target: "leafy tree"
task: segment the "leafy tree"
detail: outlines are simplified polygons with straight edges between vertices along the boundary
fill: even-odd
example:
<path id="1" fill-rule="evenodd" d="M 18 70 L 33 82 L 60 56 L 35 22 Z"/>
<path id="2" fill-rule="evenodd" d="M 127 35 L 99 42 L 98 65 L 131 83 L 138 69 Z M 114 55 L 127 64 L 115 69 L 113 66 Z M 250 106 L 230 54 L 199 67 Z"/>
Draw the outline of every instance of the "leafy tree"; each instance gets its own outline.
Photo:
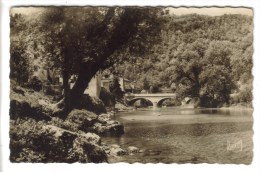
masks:
<path id="1" fill-rule="evenodd" d="M 159 86 L 157 85 L 153 85 L 151 86 L 150 87 L 150 91 L 149 89 L 150 93 L 157 93 L 161 90 L 159 90 Z"/>
<path id="2" fill-rule="evenodd" d="M 143 89 L 147 91 L 148 91 L 150 87 L 148 82 L 146 77 L 145 79 L 144 77 L 143 84 Z"/>
<path id="3" fill-rule="evenodd" d="M 177 90 L 177 93 L 184 98 L 186 96 L 199 98 L 201 106 L 211 107 L 215 107 L 222 103 L 229 103 L 229 95 L 234 87 L 234 85 L 231 74 L 231 70 L 230 59 L 231 51 L 229 47 L 229 42 L 225 41 L 212 41 L 210 44 L 208 40 L 203 39 L 199 39 L 194 42 L 185 46 L 184 45 L 180 45 L 177 52 L 175 57 L 172 61 L 172 66 L 167 70 L 172 70 L 173 73 L 172 78 L 174 82 L 178 83 L 179 87 Z"/>
<path id="4" fill-rule="evenodd" d="M 49 7 L 47 8 L 41 8 L 41 13 L 34 21 L 30 18 L 30 24 L 34 29 L 30 42 L 35 44 L 37 48 L 43 47 L 44 51 L 40 56 L 44 58 L 45 65 L 49 67 L 51 62 L 54 67 L 58 68 L 62 71 L 64 95 L 65 111 L 68 111 L 77 106 L 84 91 L 92 77 L 99 71 L 111 67 L 115 67 L 116 65 L 125 61 L 125 57 L 129 58 L 132 56 L 123 56 L 126 52 L 132 54 L 142 54 L 159 39 L 155 36 L 160 30 L 160 26 L 162 23 L 160 12 L 162 8 L 151 8 L 113 7 L 109 8 L 93 7 Z M 78 76 L 74 86 L 70 91 L 68 82 L 69 78 L 73 73 Z M 22 33 L 27 37 L 29 33 Z M 43 39 L 38 39 L 42 36 Z"/>
<path id="5" fill-rule="evenodd" d="M 204 55 L 206 50 L 208 46 L 209 41 L 205 39 L 200 39 L 194 42 L 195 43 L 184 45 L 186 44 L 181 44 L 178 48 L 174 56 L 171 61 L 171 65 L 167 70 L 171 72 L 172 81 L 178 84 L 179 86 L 179 94 L 184 96 L 199 97 L 200 89 L 200 83 L 199 76 L 202 71 L 204 62 Z"/>
<path id="6" fill-rule="evenodd" d="M 202 88 L 201 86 L 201 91 L 200 95 L 203 97 L 208 97 L 207 101 L 213 102 L 211 103 L 216 105 L 213 106 L 215 107 L 222 103 L 229 103 L 230 96 L 231 92 L 235 87 L 235 86 L 231 73 L 232 72 L 230 60 L 231 52 L 232 52 L 230 48 L 230 43 L 226 41 L 212 41 L 209 46 L 205 54 L 205 61 L 207 62 L 211 62 L 211 64 L 207 63 L 204 67 L 204 69 L 201 73 L 200 77 Z"/>
<path id="7" fill-rule="evenodd" d="M 26 53 L 26 42 L 24 41 L 26 38 L 21 32 L 27 28 L 26 26 L 26 22 L 24 18 L 21 14 L 17 14 L 13 16 L 11 16 L 10 26 L 11 30 L 11 34 L 12 36 L 10 37 L 11 41 L 10 52 L 11 56 L 10 63 L 10 70 L 11 68 L 10 74 L 10 78 L 14 80 L 16 80 L 19 85 L 23 85 L 28 81 L 30 73 L 29 66 L 29 60 Z"/>
<path id="8" fill-rule="evenodd" d="M 116 100 L 118 101 L 122 99 L 123 97 L 123 91 L 121 90 L 121 86 L 120 86 L 118 77 L 114 77 L 112 81 L 109 86 L 109 89 L 113 96 L 114 96 L 115 100 L 116 102 Z"/>

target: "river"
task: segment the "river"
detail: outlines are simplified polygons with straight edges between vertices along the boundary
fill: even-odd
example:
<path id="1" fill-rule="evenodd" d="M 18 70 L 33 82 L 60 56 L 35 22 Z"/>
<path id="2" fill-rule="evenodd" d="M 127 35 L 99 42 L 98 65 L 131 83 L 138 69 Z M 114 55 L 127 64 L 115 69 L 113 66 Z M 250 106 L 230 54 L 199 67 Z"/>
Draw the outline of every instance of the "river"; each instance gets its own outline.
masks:
<path id="1" fill-rule="evenodd" d="M 175 107 L 175 108 L 146 109 L 128 112 L 122 112 L 115 114 L 114 119 L 119 121 L 125 126 L 125 134 L 119 137 L 106 137 L 102 140 L 108 144 L 119 144 L 124 150 L 129 146 L 134 146 L 140 148 L 143 152 L 117 157 L 109 157 L 109 163 L 120 162 L 125 162 L 132 163 L 136 162 L 145 163 L 201 163 L 250 164 L 252 160 L 253 152 L 252 153 L 253 145 L 252 138 L 253 134 L 252 127 L 253 121 L 251 109 L 188 109 Z"/>

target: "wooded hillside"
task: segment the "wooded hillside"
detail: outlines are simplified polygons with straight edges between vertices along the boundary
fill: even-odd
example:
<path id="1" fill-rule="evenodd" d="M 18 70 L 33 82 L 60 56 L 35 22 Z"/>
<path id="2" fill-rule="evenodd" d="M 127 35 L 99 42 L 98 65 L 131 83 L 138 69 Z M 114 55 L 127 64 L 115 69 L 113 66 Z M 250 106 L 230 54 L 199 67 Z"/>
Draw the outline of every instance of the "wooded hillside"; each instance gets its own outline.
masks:
<path id="1" fill-rule="evenodd" d="M 253 49 L 253 21 L 251 16 L 239 15 L 225 15 L 212 17 L 194 14 L 179 16 L 167 15 L 167 25 L 162 29 L 160 34 L 162 38 L 162 42 L 152 47 L 150 53 L 137 59 L 134 65 L 128 62 L 121 66 L 119 72 L 125 77 L 136 82 L 138 88 L 144 88 L 148 81 L 150 86 L 158 86 L 159 88 L 170 87 L 182 96 L 196 96 L 204 97 L 206 106 L 208 106 L 209 100 L 214 99 L 208 97 L 220 97 L 217 101 L 226 102 L 228 101 L 226 96 L 231 94 L 232 98 L 231 103 L 249 103 L 252 99 L 252 78 L 251 74 Z M 214 104 L 219 102 L 210 102 Z"/>

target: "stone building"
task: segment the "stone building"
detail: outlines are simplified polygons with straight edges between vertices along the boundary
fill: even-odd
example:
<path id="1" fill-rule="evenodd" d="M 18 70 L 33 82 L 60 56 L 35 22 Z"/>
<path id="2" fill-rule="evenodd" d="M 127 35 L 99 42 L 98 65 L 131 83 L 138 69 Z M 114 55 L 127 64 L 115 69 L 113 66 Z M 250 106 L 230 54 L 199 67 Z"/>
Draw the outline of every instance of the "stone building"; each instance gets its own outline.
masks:
<path id="1" fill-rule="evenodd" d="M 130 81 L 127 79 L 120 77 L 119 76 L 119 81 L 120 87 L 123 92 L 132 92 L 133 86 L 131 82 L 132 81 Z M 112 74 L 110 77 L 106 78 L 102 78 L 101 81 L 101 87 L 105 88 L 108 92 L 109 90 L 109 86 L 112 81 L 114 76 Z"/>
<path id="2" fill-rule="evenodd" d="M 89 83 L 87 88 L 84 92 L 84 94 L 88 94 L 92 97 L 99 97 L 101 89 L 101 74 L 99 73 L 97 74 L 93 77 Z"/>

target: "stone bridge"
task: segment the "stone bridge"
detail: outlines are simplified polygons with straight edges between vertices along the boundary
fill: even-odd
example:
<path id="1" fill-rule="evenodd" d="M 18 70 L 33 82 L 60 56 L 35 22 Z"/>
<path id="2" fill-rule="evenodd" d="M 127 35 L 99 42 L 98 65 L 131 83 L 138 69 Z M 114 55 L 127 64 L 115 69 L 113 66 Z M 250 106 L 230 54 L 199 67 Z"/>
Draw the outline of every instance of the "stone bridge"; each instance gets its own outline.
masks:
<path id="1" fill-rule="evenodd" d="M 176 93 L 156 93 L 154 94 L 136 94 L 126 95 L 126 98 L 128 98 L 130 104 L 131 104 L 138 100 L 142 99 L 149 100 L 151 103 L 152 101 L 153 107 L 156 107 L 161 106 L 162 102 L 168 99 L 175 99 L 176 97 Z"/>

